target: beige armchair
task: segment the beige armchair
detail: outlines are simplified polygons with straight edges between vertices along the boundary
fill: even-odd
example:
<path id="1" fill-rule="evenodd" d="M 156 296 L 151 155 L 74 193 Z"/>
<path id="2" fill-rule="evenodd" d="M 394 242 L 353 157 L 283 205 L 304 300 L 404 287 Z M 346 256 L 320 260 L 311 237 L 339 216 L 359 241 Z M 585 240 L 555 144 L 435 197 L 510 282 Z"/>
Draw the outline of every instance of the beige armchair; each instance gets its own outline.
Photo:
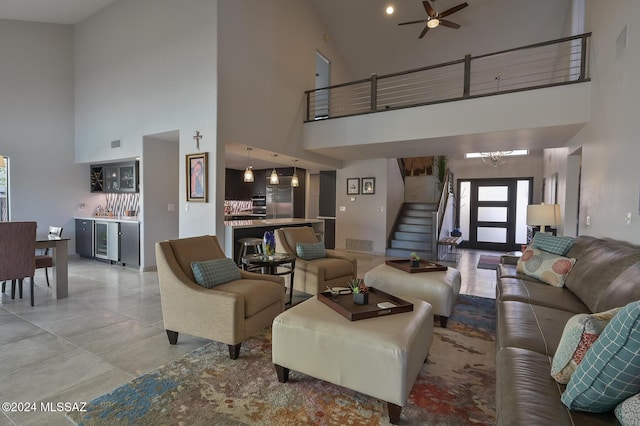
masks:
<path id="1" fill-rule="evenodd" d="M 276 251 L 290 254 L 296 257 L 294 276 L 294 289 L 314 295 L 320 292 L 326 291 L 327 285 L 331 286 L 346 287 L 348 280 L 357 277 L 357 259 L 345 256 L 341 256 L 330 250 L 326 250 L 326 257 L 312 260 L 305 260 L 297 257 L 296 248 L 296 243 L 310 243 L 319 242 L 312 227 L 288 227 L 275 230 Z"/>
<path id="2" fill-rule="evenodd" d="M 156 243 L 156 257 L 164 324 L 170 344 L 177 344 L 178 333 L 182 332 L 228 344 L 230 359 L 236 359 L 239 355 L 241 342 L 261 329 L 271 325 L 274 318 L 284 310 L 285 294 L 284 278 L 248 272 L 240 270 L 241 279 L 218 285 L 210 289 L 201 286 L 196 283 L 190 263 L 226 257 L 215 236 L 200 236 L 164 241 Z"/>

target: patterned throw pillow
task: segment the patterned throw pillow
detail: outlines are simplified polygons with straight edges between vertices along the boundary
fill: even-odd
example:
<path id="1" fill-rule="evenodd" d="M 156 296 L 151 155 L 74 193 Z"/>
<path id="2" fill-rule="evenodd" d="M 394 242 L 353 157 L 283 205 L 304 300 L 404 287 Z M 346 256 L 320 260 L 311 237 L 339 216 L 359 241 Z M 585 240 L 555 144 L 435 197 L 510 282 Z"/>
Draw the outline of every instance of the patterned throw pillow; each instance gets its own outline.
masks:
<path id="1" fill-rule="evenodd" d="M 630 397 L 625 400 L 616 407 L 614 412 L 616 417 L 622 426 L 637 426 L 640 422 L 640 393 Z"/>
<path id="2" fill-rule="evenodd" d="M 559 383 L 566 384 L 585 355 L 587 351 L 593 344 L 613 317 L 622 308 L 616 308 L 605 312 L 592 314 L 578 314 L 572 317 L 566 324 L 559 344 L 553 359 L 551 370 L 551 376 Z"/>
<path id="3" fill-rule="evenodd" d="M 562 403 L 572 410 L 592 412 L 604 412 L 614 410 L 618 404 L 633 395 L 640 393 L 640 300 L 627 305 L 618 312 L 610 322 L 577 367 L 561 397 Z"/>
<path id="4" fill-rule="evenodd" d="M 199 262 L 192 262 L 191 266 L 196 282 L 200 285 L 206 288 L 212 288 L 218 285 L 232 281 L 241 279 L 240 271 L 234 261 L 228 258 L 222 258 L 220 259 L 215 259 Z"/>
<path id="5" fill-rule="evenodd" d="M 573 258 L 568 258 L 544 251 L 530 247 L 529 246 L 517 263 L 517 270 L 522 273 L 540 280 L 555 287 L 563 287 L 566 276 L 571 270 L 576 260 Z"/>
<path id="6" fill-rule="evenodd" d="M 540 232 L 536 233 L 532 242 L 533 247 L 544 251 L 563 256 L 567 253 L 574 243 L 575 239 L 571 237 L 558 237 Z"/>
<path id="7" fill-rule="evenodd" d="M 296 253 L 298 257 L 304 260 L 310 260 L 322 258 L 326 258 L 326 253 L 325 248 L 323 242 L 309 243 L 302 243 L 298 242 L 296 245 Z"/>

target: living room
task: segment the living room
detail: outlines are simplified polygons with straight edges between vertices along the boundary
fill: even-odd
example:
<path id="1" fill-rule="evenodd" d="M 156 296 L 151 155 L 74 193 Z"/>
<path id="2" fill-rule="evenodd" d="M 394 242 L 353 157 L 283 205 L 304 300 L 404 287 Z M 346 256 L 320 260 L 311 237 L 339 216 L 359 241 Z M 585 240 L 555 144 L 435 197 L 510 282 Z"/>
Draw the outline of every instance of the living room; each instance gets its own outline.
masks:
<path id="1" fill-rule="evenodd" d="M 356 218 L 337 215 L 342 245 L 347 238 L 360 239 L 363 234 L 375 235 L 375 241 L 385 241 L 389 223 L 388 198 L 397 196 L 396 188 L 387 186 L 390 158 L 342 161 L 304 149 L 302 96 L 305 90 L 314 88 L 313 65 L 315 51 L 319 49 L 332 58 L 332 82 L 346 82 L 375 72 L 396 71 L 396 60 L 379 57 L 380 67 L 365 62 L 367 71 L 351 70 L 342 59 L 341 38 L 323 36 L 330 33 L 314 2 L 288 1 L 257 4 L 248 0 L 190 1 L 178 5 L 168 1 L 153 2 L 117 0 L 99 12 L 73 24 L 21 22 L 15 17 L 0 21 L 3 42 L 0 54 L 11 67 L 3 68 L 0 126 L 3 130 L 0 152 L 11 160 L 12 220 L 36 220 L 42 229 L 53 223 L 64 225 L 71 237 L 80 204 L 90 213 L 100 201 L 88 194 L 88 163 L 144 156 L 144 136 L 177 131 L 178 157 L 174 161 L 180 190 L 174 200 L 157 204 L 176 203 L 179 225 L 173 237 L 223 233 L 225 143 L 238 143 L 297 157 L 339 172 L 339 185 L 344 185 L 348 177 L 375 175 L 377 188 L 366 209 L 384 207 L 381 215 L 358 214 Z M 583 31 L 593 31 L 591 50 L 591 92 L 588 121 L 570 140 L 559 140 L 556 147 L 534 151 L 530 157 L 514 159 L 506 167 L 493 169 L 477 160 L 464 160 L 462 151 L 452 156 L 452 171 L 459 177 L 494 177 L 526 168 L 540 189 L 541 179 L 557 176 L 557 199 L 563 210 L 559 236 L 592 235 L 640 244 L 638 145 L 634 139 L 639 125 L 633 113 L 640 85 L 633 77 L 640 65 L 639 34 L 627 30 L 630 20 L 640 16 L 640 4 L 615 0 L 607 3 L 605 11 L 594 1 L 511 2 L 505 10 L 519 15 L 519 22 L 529 21 L 536 31 L 526 32 L 522 26 L 496 19 L 504 31 L 473 38 L 476 49 L 460 41 L 439 56 L 435 49 L 413 58 L 427 57 L 430 64 L 469 53 L 485 53 L 569 35 L 570 16 L 584 16 Z M 191 203 L 185 211 L 184 155 L 197 151 L 194 132 L 201 131 L 200 152 L 210 152 L 210 203 Z M 552 16 L 542 27 L 531 16 Z M 152 244 L 161 237 L 148 231 L 144 238 Z M 424 49 L 434 32 L 427 35 L 416 48 Z M 121 139 L 122 147 L 114 151 L 108 143 Z M 150 203 L 144 207 L 149 216 L 158 207 Z M 151 266 L 154 254 L 149 248 L 144 255 Z M 459 21 L 471 26 L 472 13 Z M 534 202 L 542 201 L 541 191 L 535 190 Z M 346 197 L 346 187 L 339 186 L 337 192 Z M 448 38 L 442 35 L 437 44 L 446 44 Z M 442 1 L 443 8 L 457 3 Z M 409 30 L 412 40 L 419 35 Z M 401 31 L 393 20 L 393 30 Z M 376 253 L 385 247 L 378 243 Z"/>

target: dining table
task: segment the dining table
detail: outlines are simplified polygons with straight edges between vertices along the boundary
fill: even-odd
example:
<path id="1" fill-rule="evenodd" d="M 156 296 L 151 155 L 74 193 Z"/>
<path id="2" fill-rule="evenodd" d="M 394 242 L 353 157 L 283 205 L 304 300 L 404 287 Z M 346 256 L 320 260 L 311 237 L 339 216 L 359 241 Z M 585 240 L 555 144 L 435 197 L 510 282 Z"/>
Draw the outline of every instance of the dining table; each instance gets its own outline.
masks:
<path id="1" fill-rule="evenodd" d="M 36 248 L 41 249 L 52 248 L 53 269 L 54 284 L 51 286 L 54 299 L 62 299 L 68 297 L 68 244 L 69 238 L 50 236 L 36 237 Z"/>

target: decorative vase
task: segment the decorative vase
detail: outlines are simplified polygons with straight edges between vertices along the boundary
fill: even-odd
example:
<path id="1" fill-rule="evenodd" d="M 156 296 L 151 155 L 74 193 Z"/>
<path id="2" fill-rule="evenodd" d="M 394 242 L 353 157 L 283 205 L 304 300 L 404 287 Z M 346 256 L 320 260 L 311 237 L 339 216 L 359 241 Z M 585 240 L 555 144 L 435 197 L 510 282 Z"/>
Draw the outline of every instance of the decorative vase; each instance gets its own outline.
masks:
<path id="1" fill-rule="evenodd" d="M 369 294 L 367 293 L 356 293 L 354 294 L 353 295 L 353 299 L 355 304 L 364 305 L 368 304 L 368 298 Z"/>
<path id="2" fill-rule="evenodd" d="M 420 263 L 420 261 L 418 260 L 412 260 L 414 259 L 410 260 L 410 267 L 414 268 L 419 267 Z"/>
<path id="3" fill-rule="evenodd" d="M 263 244 L 264 254 L 268 256 L 273 256 L 275 253 L 275 237 L 273 231 L 265 231 L 263 238 Z"/>

